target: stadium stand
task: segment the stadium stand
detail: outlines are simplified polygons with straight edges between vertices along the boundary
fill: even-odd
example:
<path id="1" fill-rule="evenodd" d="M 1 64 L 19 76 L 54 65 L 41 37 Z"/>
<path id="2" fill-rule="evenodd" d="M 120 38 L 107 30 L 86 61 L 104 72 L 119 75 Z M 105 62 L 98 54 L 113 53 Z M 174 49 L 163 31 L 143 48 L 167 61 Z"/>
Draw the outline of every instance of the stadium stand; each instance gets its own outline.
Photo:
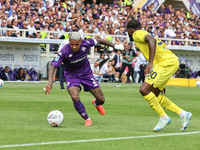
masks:
<path id="1" fill-rule="evenodd" d="M 39 39 L 43 39 L 47 38 L 48 31 L 56 31 L 64 33 L 50 33 L 50 39 L 67 39 L 68 37 L 63 31 L 67 31 L 71 32 L 76 31 L 82 33 L 99 34 L 99 37 L 112 41 L 112 37 L 110 38 L 108 34 L 116 36 L 121 35 L 127 36 L 127 32 L 125 28 L 128 21 L 134 18 L 140 21 L 143 29 L 147 30 L 151 35 L 163 38 L 171 38 L 171 41 L 163 40 L 167 45 L 187 46 L 200 47 L 200 25 L 199 16 L 194 14 L 192 10 L 187 12 L 183 9 L 176 11 L 171 5 L 165 6 L 163 3 L 157 11 L 153 12 L 153 4 L 147 6 L 147 9 L 134 8 L 128 3 L 123 3 L 122 1 L 114 0 L 110 5 L 99 3 L 97 4 L 95 0 L 90 4 L 82 0 L 75 1 L 71 0 L 70 1 L 66 0 L 65 1 L 59 0 L 45 0 L 41 1 L 37 0 L 8 0 L 0 2 L 0 29 L 0 36 L 5 37 L 15 37 L 19 38 L 22 37 Z M 37 79 L 38 72 L 24 68 L 31 78 L 32 81 L 38 80 Z M 50 45 L 50 51 L 57 51 L 59 45 L 55 43 Z M 17 74 L 17 67 L 11 72 L 11 78 L 15 78 Z M 197 72 L 191 72 L 191 77 L 197 77 Z M 23 32 L 17 29 L 28 29 L 30 31 Z M 90 35 L 83 35 L 82 38 L 90 38 Z M 41 48 L 45 51 L 45 44 L 41 44 Z M 115 37 L 116 43 L 117 42 L 118 37 Z M 95 52 L 99 52 L 101 50 L 95 50 Z M 10 29 L 15 29 L 17 30 L 8 30 Z M 95 38 L 98 36 L 92 36 Z"/>
<path id="2" fill-rule="evenodd" d="M 160 37 L 166 37 L 180 39 L 188 39 L 200 40 L 200 23 L 198 20 L 198 15 L 194 15 L 193 11 L 185 12 L 182 9 L 175 12 L 171 5 L 165 7 L 163 3 L 157 11 L 153 13 L 152 6 L 147 6 L 147 10 L 135 9 L 127 5 L 120 1 L 115 0 L 111 5 L 106 4 L 86 3 L 82 0 L 75 2 L 73 0 L 69 1 L 53 0 L 47 0 L 43 1 L 33 0 L 27 1 L 15 0 L 13 1 L 2 1 L 0 8 L 0 24 L 2 28 L 25 29 L 34 30 L 35 32 L 30 31 L 26 33 L 26 38 L 45 38 L 45 31 L 64 31 L 68 28 L 70 32 L 75 31 L 83 33 L 96 33 L 101 34 L 100 38 L 106 38 L 105 33 L 108 31 L 113 35 L 119 34 L 119 30 L 121 35 L 127 35 L 125 28 L 127 22 L 132 18 L 137 19 L 142 23 L 142 27 L 151 33 L 152 35 Z M 22 33 L 18 31 L 8 32 L 10 31 L 0 30 L 1 36 L 22 37 Z M 56 33 L 50 33 L 50 39 L 58 39 L 63 35 Z M 200 42 L 190 42 L 189 45 L 194 46 L 200 46 Z M 56 51 L 58 47 L 51 43 L 50 49 Z M 172 42 L 172 45 L 182 45 L 185 43 L 176 41 L 177 42 Z M 44 27 L 44 31 L 40 30 Z M 164 31 L 164 36 L 161 35 Z M 87 38 L 86 36 L 82 38 Z"/>

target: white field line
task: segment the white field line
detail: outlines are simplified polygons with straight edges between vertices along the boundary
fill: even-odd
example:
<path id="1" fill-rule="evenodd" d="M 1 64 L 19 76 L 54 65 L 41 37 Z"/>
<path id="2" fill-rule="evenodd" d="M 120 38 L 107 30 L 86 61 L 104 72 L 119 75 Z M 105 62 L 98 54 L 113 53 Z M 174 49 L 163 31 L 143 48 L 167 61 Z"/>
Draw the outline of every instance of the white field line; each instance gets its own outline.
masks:
<path id="1" fill-rule="evenodd" d="M 158 137 L 173 136 L 180 135 L 184 135 L 199 134 L 200 132 L 200 131 L 195 131 L 197 132 L 193 132 L 177 133 L 166 134 L 152 135 L 138 136 L 122 137 L 110 138 L 98 139 L 82 140 L 65 141 L 60 141 L 50 142 L 34 143 L 22 144 L 6 145 L 1 145 L 0 148 L 17 147 L 33 146 L 40 145 L 45 145 L 58 144 L 75 143 L 93 142 L 98 141 L 110 141 L 117 140 L 134 139 L 147 138 Z"/>

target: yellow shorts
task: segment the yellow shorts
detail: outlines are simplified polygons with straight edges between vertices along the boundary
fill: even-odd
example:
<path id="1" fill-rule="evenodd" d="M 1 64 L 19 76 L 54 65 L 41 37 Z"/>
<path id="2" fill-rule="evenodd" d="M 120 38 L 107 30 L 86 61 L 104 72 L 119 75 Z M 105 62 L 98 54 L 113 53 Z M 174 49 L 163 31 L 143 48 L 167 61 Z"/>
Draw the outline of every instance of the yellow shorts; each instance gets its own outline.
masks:
<path id="1" fill-rule="evenodd" d="M 147 77 L 145 80 L 145 82 L 150 83 L 148 84 L 153 85 L 154 88 L 158 88 L 162 91 L 168 82 L 171 77 L 172 76 L 173 76 L 178 69 L 179 67 L 179 63 L 178 59 L 176 60 L 174 60 L 174 65 L 162 66 L 158 64 L 154 65 L 153 64 L 153 68 L 151 72 Z"/>

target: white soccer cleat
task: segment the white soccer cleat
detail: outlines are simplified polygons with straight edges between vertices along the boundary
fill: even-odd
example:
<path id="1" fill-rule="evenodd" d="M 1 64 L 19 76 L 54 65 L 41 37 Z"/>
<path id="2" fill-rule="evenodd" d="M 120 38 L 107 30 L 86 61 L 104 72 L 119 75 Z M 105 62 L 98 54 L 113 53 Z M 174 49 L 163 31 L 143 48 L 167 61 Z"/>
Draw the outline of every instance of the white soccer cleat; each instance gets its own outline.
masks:
<path id="1" fill-rule="evenodd" d="M 189 122 L 192 118 L 193 117 L 192 114 L 193 113 L 187 112 L 186 113 L 181 119 L 181 127 L 180 131 L 185 131 L 188 126 L 189 128 Z"/>
<path id="2" fill-rule="evenodd" d="M 171 122 L 171 118 L 169 118 L 166 120 L 160 118 L 158 123 L 153 129 L 154 132 L 157 132 L 163 129 L 165 126 L 170 124 Z"/>

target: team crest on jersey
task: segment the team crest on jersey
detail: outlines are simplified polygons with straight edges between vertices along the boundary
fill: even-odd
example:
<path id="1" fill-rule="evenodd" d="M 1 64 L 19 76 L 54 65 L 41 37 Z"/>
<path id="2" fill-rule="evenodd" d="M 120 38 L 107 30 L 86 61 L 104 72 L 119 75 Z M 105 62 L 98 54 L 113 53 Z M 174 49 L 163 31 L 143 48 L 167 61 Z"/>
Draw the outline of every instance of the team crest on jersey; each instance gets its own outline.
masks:
<path id="1" fill-rule="evenodd" d="M 82 51 L 84 51 L 85 53 L 86 47 L 82 47 Z"/>
<path id="2" fill-rule="evenodd" d="M 55 61 L 58 61 L 60 57 L 60 56 L 57 55 L 55 59 Z"/>

